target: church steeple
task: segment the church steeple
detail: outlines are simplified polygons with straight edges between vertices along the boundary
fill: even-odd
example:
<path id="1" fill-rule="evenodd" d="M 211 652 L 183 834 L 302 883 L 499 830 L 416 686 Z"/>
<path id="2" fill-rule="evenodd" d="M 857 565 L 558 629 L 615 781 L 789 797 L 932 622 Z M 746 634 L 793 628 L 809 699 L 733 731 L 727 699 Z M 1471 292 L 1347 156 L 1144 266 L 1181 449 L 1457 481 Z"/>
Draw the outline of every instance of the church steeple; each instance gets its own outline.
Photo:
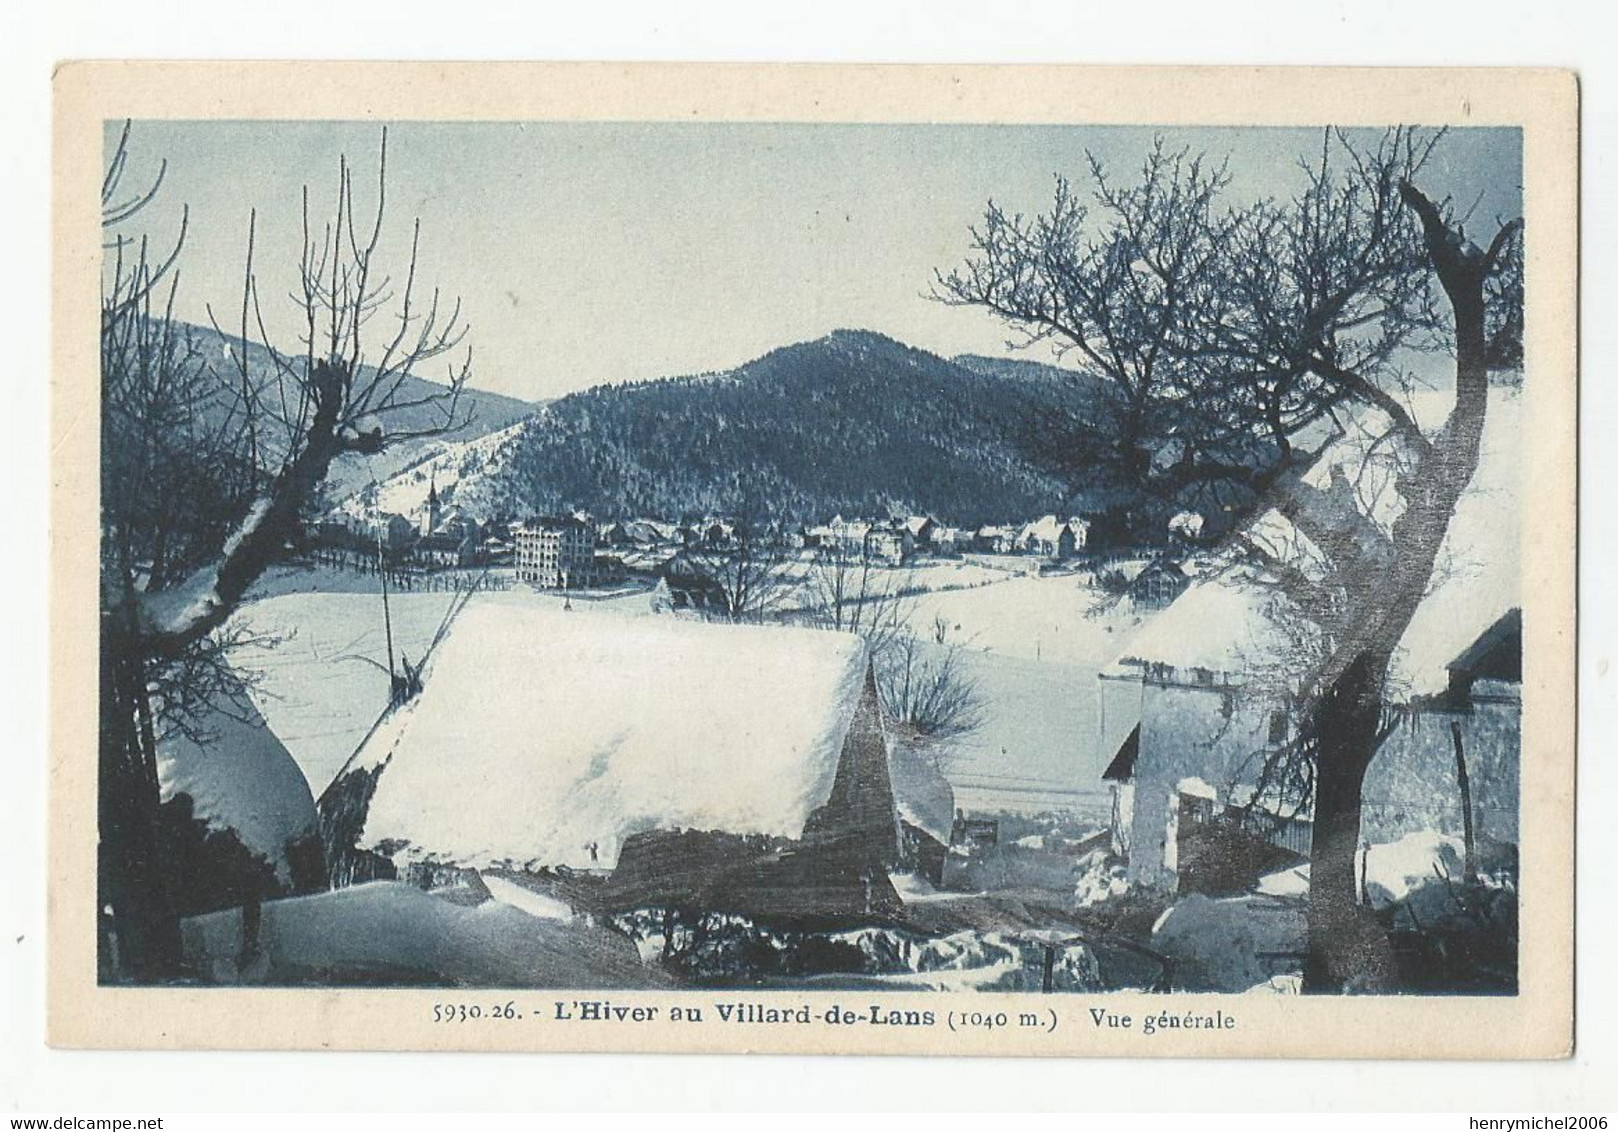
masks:
<path id="1" fill-rule="evenodd" d="M 430 479 L 430 487 L 427 502 L 427 510 L 422 523 L 422 535 L 429 535 L 435 532 L 438 526 L 441 515 L 441 506 L 440 499 L 436 490 L 436 477 L 434 473 Z"/>

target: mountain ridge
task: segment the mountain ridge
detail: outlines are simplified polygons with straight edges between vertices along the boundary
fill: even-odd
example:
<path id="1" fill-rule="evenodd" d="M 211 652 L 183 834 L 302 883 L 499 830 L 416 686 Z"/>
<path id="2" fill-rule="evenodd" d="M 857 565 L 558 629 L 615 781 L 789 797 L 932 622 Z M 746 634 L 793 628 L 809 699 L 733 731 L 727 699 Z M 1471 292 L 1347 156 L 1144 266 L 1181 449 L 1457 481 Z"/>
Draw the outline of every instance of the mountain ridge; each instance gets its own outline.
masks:
<path id="1" fill-rule="evenodd" d="M 843 328 L 817 339 L 785 344 L 730 370 L 590 387 L 555 399 L 494 443 L 451 445 L 382 490 L 385 510 L 416 507 L 433 482 L 443 497 L 487 517 L 583 509 L 602 517 L 756 512 L 805 523 L 832 515 L 925 512 L 961 526 L 1084 507 L 1058 469 L 1044 460 L 1028 429 L 1052 414 L 1104 427 L 1106 387 L 1085 375 L 1036 362 L 965 355 L 952 360 L 867 329 Z"/>

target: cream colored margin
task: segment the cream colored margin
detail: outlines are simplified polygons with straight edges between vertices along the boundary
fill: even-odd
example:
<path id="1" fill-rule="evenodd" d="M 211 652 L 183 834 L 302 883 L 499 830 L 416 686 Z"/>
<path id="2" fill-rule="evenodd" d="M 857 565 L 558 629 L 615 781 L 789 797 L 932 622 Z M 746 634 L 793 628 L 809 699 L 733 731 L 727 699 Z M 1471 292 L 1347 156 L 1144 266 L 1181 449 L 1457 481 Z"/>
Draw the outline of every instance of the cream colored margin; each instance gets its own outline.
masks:
<path id="1" fill-rule="evenodd" d="M 1570 72 L 1494 70 L 343 63 L 78 62 L 55 72 L 52 619 L 49 868 L 49 1042 L 80 1047 L 681 1051 L 1158 1056 L 1554 1058 L 1572 1051 L 1573 970 L 1577 189 L 1577 81 Z M 1247 125 L 1519 125 L 1524 128 L 1528 273 L 1528 500 L 1524 538 L 1525 666 L 1523 755 L 1521 995 L 1498 999 L 979 995 L 626 993 L 104 988 L 95 985 L 96 596 L 98 547 L 98 215 L 104 119 L 145 118 L 962 122 Z M 744 999 L 757 1003 L 934 1010 L 933 1028 L 721 1023 L 712 1005 Z M 660 1007 L 655 1023 L 555 1022 L 553 1001 L 593 998 Z M 490 1004 L 514 998 L 524 1020 L 435 1025 L 434 1003 Z M 1233 1015 L 1235 1029 L 1142 1034 L 1142 1017 L 1162 1012 Z M 950 1029 L 945 1014 L 1005 1012 L 1008 1027 Z M 1135 1015 L 1130 1031 L 1093 1027 L 1091 1007 Z M 668 1021 L 668 1006 L 703 1005 L 704 1023 Z M 1017 1024 L 1023 1010 L 1057 1022 L 1054 1033 Z"/>

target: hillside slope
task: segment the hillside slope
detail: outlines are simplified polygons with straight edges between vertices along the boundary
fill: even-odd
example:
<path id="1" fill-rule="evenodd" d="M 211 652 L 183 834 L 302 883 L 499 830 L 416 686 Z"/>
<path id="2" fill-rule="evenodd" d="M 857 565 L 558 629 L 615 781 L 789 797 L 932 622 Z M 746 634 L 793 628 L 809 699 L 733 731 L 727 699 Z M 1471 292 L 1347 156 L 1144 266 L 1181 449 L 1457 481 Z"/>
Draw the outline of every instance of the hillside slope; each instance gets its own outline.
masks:
<path id="1" fill-rule="evenodd" d="M 405 441 L 374 457 L 342 456 L 335 462 L 325 482 L 329 500 L 338 502 L 376 480 L 384 480 L 452 446 L 504 429 L 533 414 L 538 406 L 533 403 L 475 389 L 465 389 L 455 411 L 458 419 L 470 413 L 471 419 L 462 427 L 442 438 L 422 438 Z M 241 402 L 235 383 L 239 381 L 235 353 L 241 349 L 241 340 L 208 327 L 185 325 L 192 347 L 221 381 L 220 395 L 202 404 L 205 412 L 218 414 L 221 420 Z M 250 385 L 263 404 L 276 405 L 276 371 L 268 352 L 261 344 L 249 340 L 246 351 Z M 445 420 L 444 403 L 415 404 L 388 415 L 389 427 L 397 431 L 416 431 L 440 426 Z M 394 397 L 400 403 L 415 403 L 445 389 L 443 385 L 420 377 L 405 375 Z M 279 439 L 279 426 L 266 422 L 262 434 L 263 442 L 272 449 Z"/>

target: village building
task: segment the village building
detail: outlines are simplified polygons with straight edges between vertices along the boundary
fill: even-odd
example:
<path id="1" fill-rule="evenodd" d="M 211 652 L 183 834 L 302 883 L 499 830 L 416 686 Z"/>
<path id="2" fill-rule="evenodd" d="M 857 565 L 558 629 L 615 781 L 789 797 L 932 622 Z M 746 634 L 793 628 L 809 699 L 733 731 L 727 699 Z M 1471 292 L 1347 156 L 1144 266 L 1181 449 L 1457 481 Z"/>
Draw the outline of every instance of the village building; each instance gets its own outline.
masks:
<path id="1" fill-rule="evenodd" d="M 864 553 L 872 560 L 889 565 L 899 565 L 909 558 L 914 548 L 914 543 L 909 533 L 903 526 L 891 527 L 874 526 L 866 536 Z"/>
<path id="2" fill-rule="evenodd" d="M 1191 511 L 1180 511 L 1168 520 L 1167 529 L 1170 539 L 1193 543 L 1201 541 L 1206 526 L 1203 514 Z"/>
<path id="3" fill-rule="evenodd" d="M 933 531 L 930 544 L 934 553 L 942 555 L 954 555 L 970 549 L 973 535 L 972 531 L 950 526 L 936 526 Z"/>
<path id="4" fill-rule="evenodd" d="M 366 524 L 368 536 L 379 540 L 384 550 L 390 553 L 399 553 L 408 549 L 418 536 L 418 526 L 403 515 L 387 513 Z"/>
<path id="5" fill-rule="evenodd" d="M 617 525 L 621 533 L 621 541 L 626 543 L 644 547 L 654 546 L 666 542 L 673 542 L 677 540 L 677 532 L 673 527 L 658 524 L 646 519 L 638 519 Z"/>
<path id="6" fill-rule="evenodd" d="M 598 584 L 594 524 L 574 516 L 532 518 L 516 530 L 514 562 L 517 580 L 543 588 L 586 588 Z"/>
<path id="7" fill-rule="evenodd" d="M 420 520 L 419 533 L 422 537 L 430 536 L 439 529 L 441 518 L 441 500 L 436 490 L 436 478 L 431 478 L 430 483 L 429 494 Z"/>
<path id="8" fill-rule="evenodd" d="M 915 539 L 904 523 L 876 523 L 866 520 L 846 520 L 839 514 L 826 524 L 810 528 L 806 533 L 806 541 L 809 545 L 845 556 L 852 560 L 868 560 L 890 565 L 899 565 L 915 551 Z"/>
<path id="9" fill-rule="evenodd" d="M 1085 548 L 1088 536 L 1088 524 L 1076 517 L 1061 522 L 1055 514 L 1050 514 L 1023 526 L 1016 537 L 1015 546 L 1018 551 L 1055 559 L 1066 559 Z"/>
<path id="10" fill-rule="evenodd" d="M 1183 890 L 1233 886 L 1283 859 L 1306 859 L 1312 837 L 1309 805 L 1266 785 L 1265 767 L 1297 737 L 1298 677 L 1308 667 L 1312 627 L 1260 573 L 1238 567 L 1205 574 L 1128 642 L 1117 659 L 1100 673 L 1100 735 L 1113 802 L 1112 844 L 1134 883 Z M 1394 722 L 1364 782 L 1361 839 L 1371 847 L 1423 832 L 1459 838 L 1465 833 L 1513 860 L 1517 843 L 1521 661 L 1517 397 L 1501 392 L 1492 397 L 1479 471 L 1457 505 L 1431 586 L 1396 649 L 1389 673 Z M 1246 864 L 1207 857 L 1210 829 L 1241 826 L 1265 844 L 1246 848 Z M 1258 522 L 1281 522 L 1272 512 Z"/>
<path id="11" fill-rule="evenodd" d="M 609 878 L 598 899 L 621 909 L 688 905 L 758 917 L 878 913 L 898 906 L 886 871 L 903 867 L 915 830 L 947 830 L 952 794 L 938 782 L 917 786 L 915 768 L 892 774 L 889 742 L 864 643 L 854 635 L 778 627 L 704 624 L 539 605 L 489 593 L 472 599 L 427 661 L 421 693 L 381 720 L 321 800 L 328 840 L 352 855 L 384 856 L 401 872 L 413 864 L 462 869 L 580 869 Z"/>
<path id="12" fill-rule="evenodd" d="M 974 534 L 971 547 L 978 552 L 1002 554 L 1013 552 L 1016 548 L 1016 541 L 1020 528 L 1008 526 L 985 525 L 978 528 Z"/>
<path id="13" fill-rule="evenodd" d="M 409 560 L 416 565 L 430 569 L 444 569 L 468 567 L 487 560 L 482 553 L 486 525 L 459 505 L 445 506 L 436 488 L 436 481 L 431 479 L 428 496 L 413 540 L 408 547 Z"/>
<path id="14" fill-rule="evenodd" d="M 701 524 L 700 529 L 702 542 L 711 547 L 725 547 L 730 545 L 736 535 L 736 525 L 728 520 L 716 519 L 710 519 Z"/>
<path id="15" fill-rule="evenodd" d="M 513 561 L 513 547 L 509 542 L 495 534 L 490 534 L 482 539 L 478 547 L 478 556 L 481 562 L 491 565 L 506 565 Z"/>
<path id="16" fill-rule="evenodd" d="M 904 528 L 910 538 L 912 546 L 918 549 L 928 549 L 932 547 L 935 534 L 939 526 L 931 516 L 922 516 L 910 516 L 904 520 Z"/>
<path id="17" fill-rule="evenodd" d="M 1184 568 L 1179 564 L 1163 558 L 1157 558 L 1145 564 L 1129 581 L 1126 593 L 1128 599 L 1134 609 L 1144 611 L 1162 610 L 1168 607 L 1186 591 L 1190 580 Z"/>
<path id="18" fill-rule="evenodd" d="M 417 539 L 410 549 L 410 557 L 413 562 L 429 568 L 455 568 L 473 565 L 478 557 L 479 543 L 476 529 L 465 530 L 458 525 L 452 525 L 426 534 Z"/>
<path id="19" fill-rule="evenodd" d="M 623 557 L 613 554 L 597 553 L 594 557 L 594 584 L 600 586 L 609 586 L 616 585 L 624 581 L 627 575 L 627 565 Z"/>
<path id="20" fill-rule="evenodd" d="M 728 601 L 723 587 L 707 576 L 686 567 L 677 559 L 664 563 L 658 570 L 658 581 L 649 598 L 650 612 L 661 614 L 687 614 L 699 617 L 728 617 Z"/>
<path id="21" fill-rule="evenodd" d="M 819 549 L 831 549 L 833 545 L 833 527 L 831 523 L 824 523 L 807 526 L 805 530 L 806 543 L 809 547 Z"/>

